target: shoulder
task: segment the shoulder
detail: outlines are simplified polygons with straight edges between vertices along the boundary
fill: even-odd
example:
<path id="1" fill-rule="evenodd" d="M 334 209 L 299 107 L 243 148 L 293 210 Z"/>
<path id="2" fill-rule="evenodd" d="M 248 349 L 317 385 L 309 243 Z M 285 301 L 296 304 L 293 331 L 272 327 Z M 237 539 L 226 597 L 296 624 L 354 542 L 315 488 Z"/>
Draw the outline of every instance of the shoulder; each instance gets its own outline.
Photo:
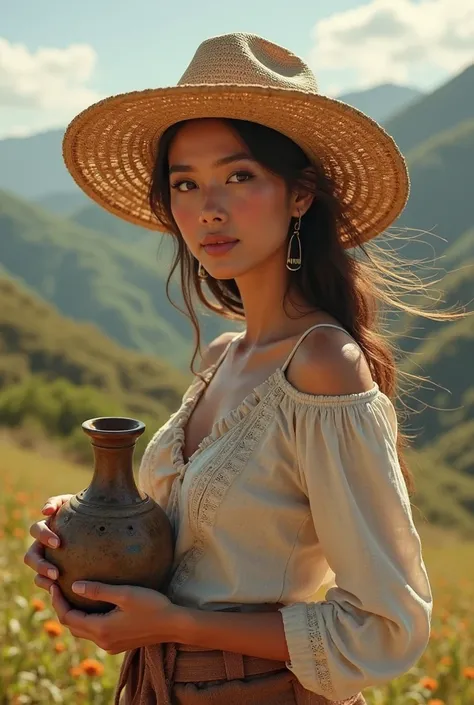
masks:
<path id="1" fill-rule="evenodd" d="M 206 370 L 216 362 L 229 344 L 233 340 L 237 333 L 235 332 L 226 332 L 217 337 L 207 346 L 202 355 L 201 365 L 198 371 L 202 372 Z"/>
<path id="2" fill-rule="evenodd" d="M 371 390 L 374 384 L 368 363 L 362 351 L 348 334 L 340 330 L 321 328 L 310 332 L 297 349 L 287 369 L 286 374 L 288 381 L 299 391 L 315 395 L 340 395 L 355 394 Z"/>

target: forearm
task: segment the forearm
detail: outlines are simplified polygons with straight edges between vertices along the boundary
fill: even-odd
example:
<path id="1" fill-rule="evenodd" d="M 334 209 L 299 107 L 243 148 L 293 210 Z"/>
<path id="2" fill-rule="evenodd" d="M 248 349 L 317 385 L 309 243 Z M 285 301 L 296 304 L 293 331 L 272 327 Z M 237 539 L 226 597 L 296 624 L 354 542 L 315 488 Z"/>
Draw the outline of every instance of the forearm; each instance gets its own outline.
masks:
<path id="1" fill-rule="evenodd" d="M 177 622 L 176 642 L 208 648 L 235 652 L 247 655 L 281 661 L 289 661 L 289 656 L 283 626 L 283 620 L 280 612 L 237 613 L 210 611 L 186 608 L 181 608 L 180 618 Z"/>

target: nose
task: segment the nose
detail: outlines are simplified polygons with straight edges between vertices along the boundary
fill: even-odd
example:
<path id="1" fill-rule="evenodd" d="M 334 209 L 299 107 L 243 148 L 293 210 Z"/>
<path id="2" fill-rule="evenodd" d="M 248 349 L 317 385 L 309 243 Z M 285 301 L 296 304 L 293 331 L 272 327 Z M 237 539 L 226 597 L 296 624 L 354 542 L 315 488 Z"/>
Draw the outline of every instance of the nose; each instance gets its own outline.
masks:
<path id="1" fill-rule="evenodd" d="M 201 225 L 208 225 L 212 223 L 217 223 L 221 224 L 227 222 L 227 215 L 224 209 L 213 199 L 207 198 L 202 207 L 199 217 L 199 221 Z"/>

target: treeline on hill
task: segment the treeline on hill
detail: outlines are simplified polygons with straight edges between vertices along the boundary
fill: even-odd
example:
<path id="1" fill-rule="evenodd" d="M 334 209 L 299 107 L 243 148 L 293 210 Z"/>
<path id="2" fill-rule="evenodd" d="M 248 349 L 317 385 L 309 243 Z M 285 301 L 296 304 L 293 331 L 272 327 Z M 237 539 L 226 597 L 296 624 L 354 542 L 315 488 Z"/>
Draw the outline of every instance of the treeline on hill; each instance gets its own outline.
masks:
<path id="1" fill-rule="evenodd" d="M 148 427 L 139 444 L 141 451 L 153 433 L 179 405 L 183 393 L 189 381 L 185 375 L 159 359 L 123 348 L 107 337 L 92 324 L 80 324 L 63 317 L 51 306 L 42 301 L 10 279 L 0 277 L 0 425 L 12 428 L 22 427 L 33 434 L 39 432 L 62 441 L 63 447 L 82 460 L 90 460 L 90 443 L 81 428 L 82 422 L 89 418 L 108 415 L 136 417 L 144 421 Z"/>

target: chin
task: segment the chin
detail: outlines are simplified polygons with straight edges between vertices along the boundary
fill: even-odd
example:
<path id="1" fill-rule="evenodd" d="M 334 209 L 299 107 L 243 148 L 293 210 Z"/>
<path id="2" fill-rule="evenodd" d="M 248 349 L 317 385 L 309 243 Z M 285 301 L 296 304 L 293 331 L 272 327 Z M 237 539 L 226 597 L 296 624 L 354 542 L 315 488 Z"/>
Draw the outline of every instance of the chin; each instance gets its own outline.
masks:
<path id="1" fill-rule="evenodd" d="M 229 280 L 236 279 L 248 273 L 252 269 L 247 267 L 237 266 L 232 266 L 209 268 L 207 271 L 213 278 L 225 281 L 225 280 Z"/>

